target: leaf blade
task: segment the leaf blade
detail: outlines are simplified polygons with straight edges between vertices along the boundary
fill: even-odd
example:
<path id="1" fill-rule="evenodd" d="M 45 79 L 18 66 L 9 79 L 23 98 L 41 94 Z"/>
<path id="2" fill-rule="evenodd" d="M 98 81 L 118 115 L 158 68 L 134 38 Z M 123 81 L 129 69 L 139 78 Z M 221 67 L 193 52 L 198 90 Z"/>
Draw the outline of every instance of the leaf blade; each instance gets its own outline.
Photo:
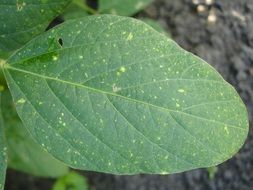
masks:
<path id="1" fill-rule="evenodd" d="M 247 134 L 248 127 L 246 110 L 240 98 L 232 87 L 223 80 L 221 76 L 204 61 L 181 49 L 172 41 L 141 22 L 128 18 L 104 15 L 90 17 L 68 22 L 33 40 L 17 54 L 13 55 L 5 66 L 5 73 L 21 118 L 38 142 L 50 146 L 49 152 L 73 167 L 90 170 L 122 174 L 147 173 L 171 173 L 215 165 L 231 157 L 241 146 Z M 63 40 L 63 46 L 48 51 L 50 44 L 43 39 L 50 37 Z M 29 53 L 34 44 L 40 47 L 38 51 Z M 51 141 L 45 140 L 44 135 L 50 136 Z M 42 133 L 41 129 L 47 129 L 48 133 Z M 41 124 L 39 128 L 33 127 L 37 123 Z M 76 28 L 75 30 L 69 31 L 69 28 Z M 210 138 L 204 134 L 211 134 Z M 35 114 L 32 120 L 31 113 Z M 45 91 L 47 95 L 41 96 Z M 201 110 L 197 109 L 200 105 Z M 237 141 L 232 140 L 236 137 Z"/>
<path id="2" fill-rule="evenodd" d="M 6 172 L 7 166 L 7 155 L 6 153 L 7 149 L 5 144 L 5 140 L 3 128 L 4 127 L 3 124 L 2 114 L 2 110 L 0 108 L 0 189 L 2 190 L 4 189 L 5 179 Z M 0 106 L 1 104 L 1 99 L 0 101 Z M 0 96 L 1 98 L 1 94 L 0 92 Z"/>

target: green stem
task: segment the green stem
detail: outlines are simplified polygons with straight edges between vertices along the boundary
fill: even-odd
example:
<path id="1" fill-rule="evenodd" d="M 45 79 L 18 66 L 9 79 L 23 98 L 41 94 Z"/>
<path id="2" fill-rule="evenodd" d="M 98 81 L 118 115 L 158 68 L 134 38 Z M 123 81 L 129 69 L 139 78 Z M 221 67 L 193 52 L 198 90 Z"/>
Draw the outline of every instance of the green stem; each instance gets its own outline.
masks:
<path id="1" fill-rule="evenodd" d="M 3 70 L 4 64 L 7 62 L 5 60 L 1 59 L 0 60 L 0 88 L 1 90 L 3 86 L 7 87 L 7 85 L 4 75 Z"/>
<path id="2" fill-rule="evenodd" d="M 81 2 L 77 0 L 73 0 L 74 5 L 75 4 L 85 11 L 91 14 L 99 14 L 97 13 L 99 12 L 94 9 Z"/>

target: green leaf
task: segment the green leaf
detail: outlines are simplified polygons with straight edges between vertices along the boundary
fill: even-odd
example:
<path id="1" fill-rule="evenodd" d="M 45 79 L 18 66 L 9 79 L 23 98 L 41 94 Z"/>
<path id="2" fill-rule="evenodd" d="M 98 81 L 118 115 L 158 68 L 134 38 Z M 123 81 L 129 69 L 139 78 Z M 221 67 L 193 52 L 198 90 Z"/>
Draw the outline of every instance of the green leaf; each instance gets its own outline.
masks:
<path id="1" fill-rule="evenodd" d="M 232 157 L 243 144 L 248 132 L 248 121 L 246 109 L 242 101 L 233 87 L 229 84 L 210 66 L 206 62 L 182 49 L 173 41 L 142 22 L 131 18 L 108 15 L 86 17 L 79 20 L 71 20 L 49 31 L 33 40 L 12 56 L 4 66 L 5 75 L 16 105 L 19 116 L 34 138 L 52 154 L 74 168 L 119 174 L 154 173 L 174 173 L 201 167 L 207 167 L 216 165 Z M 62 40 L 62 46 L 57 46 L 58 40 Z"/>
<path id="2" fill-rule="evenodd" d="M 62 11 L 68 4 L 72 0 L 28 0 L 1 0 L 0 5 L 0 24 L 1 28 L 0 35 L 0 51 L 11 51 L 16 49 L 20 47 L 26 43 L 35 36 L 43 32 L 51 21 L 58 15 L 62 12 Z"/>
<path id="3" fill-rule="evenodd" d="M 5 144 L 5 140 L 3 127 L 4 127 L 3 125 L 2 112 L 0 108 L 0 190 L 3 190 L 4 188 L 5 179 L 7 164 L 7 155 L 6 153 L 7 149 Z M 1 104 L 1 99 L 0 101 L 0 106 Z M 0 93 L 0 97 L 1 97 L 1 93 Z M 0 90 L 0 92 L 3 91 L 1 90 Z"/>
<path id="4" fill-rule="evenodd" d="M 99 12 L 102 13 L 108 13 L 117 15 L 128 16 L 132 15 L 138 12 L 143 9 L 153 1 L 154 0 L 113 0 L 107 1 L 109 0 L 99 0 Z"/>
<path id="5" fill-rule="evenodd" d="M 14 169 L 29 173 L 37 176 L 54 177 L 62 176 L 68 172 L 67 166 L 63 164 L 54 158 L 44 150 L 32 139 L 30 135 L 24 127 L 21 122 L 16 113 L 16 111 L 9 92 L 5 91 L 2 96 L 2 105 L 1 105 L 3 112 L 3 116 L 4 120 L 6 137 L 7 141 L 8 155 L 8 166 Z"/>
<path id="6" fill-rule="evenodd" d="M 89 13 L 88 13 L 78 6 L 79 5 L 74 4 L 70 4 L 70 6 L 65 10 L 63 14 L 63 18 L 66 20 L 81 18 L 87 16 L 89 16 Z"/>
<path id="7" fill-rule="evenodd" d="M 89 190 L 87 181 L 85 177 L 75 172 L 71 172 L 65 176 L 62 177 L 57 180 L 53 187 L 53 190 L 70 190 L 68 189 L 75 190 Z"/>

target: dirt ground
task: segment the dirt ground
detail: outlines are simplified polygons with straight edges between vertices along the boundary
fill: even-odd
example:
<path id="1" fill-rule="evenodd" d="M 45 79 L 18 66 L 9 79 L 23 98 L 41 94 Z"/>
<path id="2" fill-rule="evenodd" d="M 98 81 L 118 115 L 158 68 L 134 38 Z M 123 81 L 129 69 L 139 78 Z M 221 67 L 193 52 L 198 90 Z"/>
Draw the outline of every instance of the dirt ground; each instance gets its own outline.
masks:
<path id="1" fill-rule="evenodd" d="M 214 4 L 209 6 L 197 7 L 193 2 L 197 0 L 155 0 L 156 1 L 143 12 L 136 17 L 140 17 L 144 16 L 159 20 L 172 35 L 174 40 L 178 42 L 183 48 L 192 52 L 201 57 L 217 69 L 227 81 L 231 83 L 237 90 L 240 94 L 247 107 L 250 118 L 250 133 L 246 142 L 242 149 L 230 160 L 218 166 L 218 170 L 213 179 L 210 179 L 206 169 L 201 169 L 177 174 L 161 176 L 155 175 L 117 176 L 92 172 L 84 173 L 88 178 L 92 190 L 253 190 L 253 131 L 252 127 L 253 111 L 253 0 L 216 0 Z M 7 176 L 6 190 L 43 190 L 50 189 L 53 180 L 35 178 L 16 172 L 9 170 Z M 198 0 L 200 2 L 206 2 L 206 0 Z"/>

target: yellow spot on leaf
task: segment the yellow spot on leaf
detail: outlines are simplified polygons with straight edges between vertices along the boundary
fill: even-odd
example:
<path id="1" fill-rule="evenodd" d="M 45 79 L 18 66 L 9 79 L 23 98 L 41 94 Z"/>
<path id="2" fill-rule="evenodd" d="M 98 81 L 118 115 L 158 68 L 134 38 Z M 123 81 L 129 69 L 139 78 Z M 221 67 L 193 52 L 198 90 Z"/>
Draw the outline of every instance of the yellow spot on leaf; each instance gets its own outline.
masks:
<path id="1" fill-rule="evenodd" d="M 52 57 L 53 61 L 57 61 L 58 59 L 58 57 L 56 56 L 54 56 Z"/>
<path id="2" fill-rule="evenodd" d="M 178 92 L 183 93 L 186 91 L 183 89 L 179 89 Z"/>
<path id="3" fill-rule="evenodd" d="M 130 32 L 127 38 L 127 41 L 131 41 L 133 38 L 133 34 Z"/>
<path id="4" fill-rule="evenodd" d="M 17 7 L 17 11 L 22 11 L 22 10 L 26 5 L 26 3 L 24 2 L 19 2 L 19 0 L 17 0 L 16 7 Z"/>
<path id="5" fill-rule="evenodd" d="M 227 135 L 228 133 L 229 135 L 229 131 L 227 126 L 225 126 L 224 129 Z"/>
<path id="6" fill-rule="evenodd" d="M 122 68 L 121 66 L 119 70 L 124 73 L 126 70 L 126 68 L 122 66 Z"/>
<path id="7" fill-rule="evenodd" d="M 19 104 L 23 104 L 27 101 L 23 98 L 20 99 L 16 102 Z"/>
<path id="8" fill-rule="evenodd" d="M 121 88 L 116 86 L 116 84 L 113 84 L 112 88 L 113 92 L 117 92 L 121 90 Z"/>

